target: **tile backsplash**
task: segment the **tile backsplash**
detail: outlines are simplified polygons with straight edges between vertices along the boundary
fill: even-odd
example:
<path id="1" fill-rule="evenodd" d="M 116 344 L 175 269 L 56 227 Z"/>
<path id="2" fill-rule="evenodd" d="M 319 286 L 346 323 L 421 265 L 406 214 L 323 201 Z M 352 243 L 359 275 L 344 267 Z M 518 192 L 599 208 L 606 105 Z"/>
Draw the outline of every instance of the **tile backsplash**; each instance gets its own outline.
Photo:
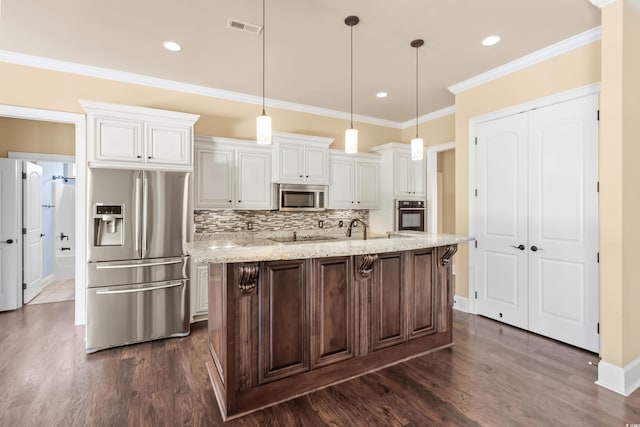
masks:
<path id="1" fill-rule="evenodd" d="M 285 212 L 265 210 L 196 210 L 194 216 L 195 234 L 207 234 L 246 231 L 262 232 L 267 231 L 285 231 L 292 230 L 303 231 L 320 230 L 319 224 L 322 220 L 323 229 L 338 229 L 341 220 L 345 228 L 353 218 L 359 218 L 368 224 L 369 218 L 369 210 L 328 210 L 316 212 Z M 251 230 L 248 229 L 251 224 Z"/>

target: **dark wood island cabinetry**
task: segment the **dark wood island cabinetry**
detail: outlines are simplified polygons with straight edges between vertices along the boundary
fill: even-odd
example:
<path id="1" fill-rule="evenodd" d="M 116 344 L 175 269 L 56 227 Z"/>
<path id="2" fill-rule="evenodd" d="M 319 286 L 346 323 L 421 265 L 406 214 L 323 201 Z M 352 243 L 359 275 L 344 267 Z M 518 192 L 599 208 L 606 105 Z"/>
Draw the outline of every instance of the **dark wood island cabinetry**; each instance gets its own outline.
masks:
<path id="1" fill-rule="evenodd" d="M 456 243 L 443 246 L 391 252 L 249 262 L 210 262 L 209 267 L 209 346 L 212 358 L 207 367 L 223 417 L 227 420 L 416 356 L 452 345 L 452 323 L 453 287 L 450 260 L 457 248 Z"/>

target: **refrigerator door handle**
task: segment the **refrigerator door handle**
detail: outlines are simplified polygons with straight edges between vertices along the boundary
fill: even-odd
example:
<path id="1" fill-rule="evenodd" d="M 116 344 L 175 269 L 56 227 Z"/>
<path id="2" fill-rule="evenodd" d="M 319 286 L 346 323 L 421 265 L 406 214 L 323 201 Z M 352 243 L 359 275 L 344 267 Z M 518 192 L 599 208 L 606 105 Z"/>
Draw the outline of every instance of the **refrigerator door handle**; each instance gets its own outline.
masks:
<path id="1" fill-rule="evenodd" d="M 140 250 L 140 233 L 141 209 L 141 199 L 142 182 L 140 177 L 136 175 L 135 182 L 135 201 L 134 222 L 135 226 L 134 235 L 134 250 L 139 257 L 143 257 Z"/>
<path id="2" fill-rule="evenodd" d="M 142 195 L 143 210 L 142 219 L 142 258 L 145 258 L 147 255 L 147 237 L 148 215 L 149 215 L 148 208 L 148 180 L 143 170 Z"/>
<path id="3" fill-rule="evenodd" d="M 155 290 L 171 288 L 175 287 L 182 286 L 183 282 L 174 282 L 164 285 L 162 285 L 149 287 L 133 289 L 115 290 L 106 290 L 96 291 L 96 295 L 122 294 L 131 293 L 135 293 L 151 291 Z"/>
<path id="4" fill-rule="evenodd" d="M 165 261 L 155 262 L 140 264 L 117 264 L 101 263 L 96 266 L 96 270 L 113 269 L 139 268 L 144 267 L 166 265 L 179 264 L 183 262 L 182 258 L 177 260 Z"/>

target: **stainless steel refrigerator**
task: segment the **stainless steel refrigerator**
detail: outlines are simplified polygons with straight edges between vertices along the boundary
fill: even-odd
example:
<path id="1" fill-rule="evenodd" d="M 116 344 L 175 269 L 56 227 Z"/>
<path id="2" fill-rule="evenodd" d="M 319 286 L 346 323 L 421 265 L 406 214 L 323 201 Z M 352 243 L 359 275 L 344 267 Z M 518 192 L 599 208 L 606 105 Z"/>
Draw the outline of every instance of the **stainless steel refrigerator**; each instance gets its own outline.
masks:
<path id="1" fill-rule="evenodd" d="M 89 203 L 87 319 L 86 334 L 86 352 L 92 352 L 111 347 L 169 337 L 189 335 L 189 259 L 184 248 L 188 237 L 190 200 L 189 183 L 190 172 L 180 172 L 104 169 L 93 169 L 88 172 Z"/>

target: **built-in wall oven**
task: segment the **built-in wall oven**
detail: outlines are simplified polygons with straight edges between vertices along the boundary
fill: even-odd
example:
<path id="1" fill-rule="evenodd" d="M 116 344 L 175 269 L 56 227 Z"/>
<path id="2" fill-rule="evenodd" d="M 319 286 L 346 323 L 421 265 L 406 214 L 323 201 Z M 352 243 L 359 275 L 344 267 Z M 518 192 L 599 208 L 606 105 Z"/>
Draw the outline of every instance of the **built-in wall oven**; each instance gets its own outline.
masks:
<path id="1" fill-rule="evenodd" d="M 423 200 L 396 200 L 395 219 L 395 223 L 396 231 L 426 231 L 426 202 Z"/>

